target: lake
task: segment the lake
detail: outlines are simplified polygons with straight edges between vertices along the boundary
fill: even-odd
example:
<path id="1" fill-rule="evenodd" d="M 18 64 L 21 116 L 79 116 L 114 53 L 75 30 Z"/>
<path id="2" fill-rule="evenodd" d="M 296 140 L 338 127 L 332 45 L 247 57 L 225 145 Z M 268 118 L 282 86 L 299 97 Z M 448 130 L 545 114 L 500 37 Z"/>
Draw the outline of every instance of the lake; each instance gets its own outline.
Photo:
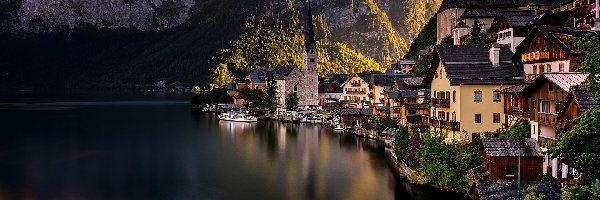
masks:
<path id="1" fill-rule="evenodd" d="M 21 103 L 0 104 L 0 199 L 442 199 L 457 198 L 461 195 L 406 183 L 395 176 L 387 158 L 382 144 L 348 135 L 334 133 L 331 129 L 317 125 L 262 122 L 251 124 L 232 122 L 220 122 L 214 114 L 193 114 L 187 101 L 169 100 L 137 100 L 133 101 Z"/>

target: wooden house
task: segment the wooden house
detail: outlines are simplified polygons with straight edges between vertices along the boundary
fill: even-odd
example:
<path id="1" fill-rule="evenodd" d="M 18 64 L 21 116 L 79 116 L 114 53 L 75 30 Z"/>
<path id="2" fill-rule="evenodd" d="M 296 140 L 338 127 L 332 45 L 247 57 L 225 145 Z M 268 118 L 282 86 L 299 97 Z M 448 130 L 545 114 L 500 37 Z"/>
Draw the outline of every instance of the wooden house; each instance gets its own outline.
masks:
<path id="1" fill-rule="evenodd" d="M 568 27 L 552 26 L 538 26 L 528 33 L 528 36 L 516 48 L 513 60 L 517 63 L 522 63 L 526 81 L 532 81 L 540 75 L 546 72 L 576 72 L 585 59 L 585 52 L 578 52 L 574 42 L 570 41 L 573 36 L 582 36 L 588 33 L 599 34 L 596 32 Z"/>
<path id="2" fill-rule="evenodd" d="M 542 179 L 542 167 L 544 159 L 540 146 L 535 140 L 529 138 L 525 139 L 511 139 L 490 138 L 482 140 L 483 148 L 483 163 L 484 179 L 493 180 L 518 180 L 518 166 L 520 162 L 520 179 L 526 181 L 538 181 Z"/>
<path id="3" fill-rule="evenodd" d="M 373 109 L 371 108 L 344 108 L 340 110 L 340 115 L 341 121 L 343 124 L 350 125 L 361 125 L 361 126 L 368 122 L 369 118 L 373 115 Z"/>

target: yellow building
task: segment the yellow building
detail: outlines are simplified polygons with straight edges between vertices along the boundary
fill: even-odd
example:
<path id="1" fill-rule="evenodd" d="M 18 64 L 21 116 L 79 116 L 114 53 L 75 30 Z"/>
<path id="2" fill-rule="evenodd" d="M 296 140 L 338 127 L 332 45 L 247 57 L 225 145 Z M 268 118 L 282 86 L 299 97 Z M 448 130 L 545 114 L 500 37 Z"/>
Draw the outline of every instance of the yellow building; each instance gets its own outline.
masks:
<path id="1" fill-rule="evenodd" d="M 448 135 L 446 141 L 472 139 L 473 135 L 496 131 L 502 128 L 506 120 L 502 98 L 501 90 L 523 82 L 517 67 L 511 63 L 512 53 L 508 45 L 494 45 L 452 46 L 439 46 L 434 50 L 428 73 L 424 80 L 424 84 L 430 86 L 431 92 L 431 99 L 430 122 L 432 131 L 440 131 Z"/>
<path id="2" fill-rule="evenodd" d="M 343 93 L 342 101 L 346 107 L 359 108 L 369 107 L 370 98 L 369 94 L 371 90 L 370 84 L 357 74 L 354 74 L 344 82 L 341 86 Z"/>

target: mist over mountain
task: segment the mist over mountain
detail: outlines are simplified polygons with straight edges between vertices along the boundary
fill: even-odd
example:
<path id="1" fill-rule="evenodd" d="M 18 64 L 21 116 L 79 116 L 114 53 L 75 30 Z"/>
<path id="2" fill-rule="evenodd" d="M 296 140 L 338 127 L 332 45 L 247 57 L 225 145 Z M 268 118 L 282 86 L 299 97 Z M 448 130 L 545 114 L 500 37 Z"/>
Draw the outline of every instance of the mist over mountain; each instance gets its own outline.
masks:
<path id="1" fill-rule="evenodd" d="M 0 3 L 0 43 L 3 47 L 0 51 L 0 82 L 7 89 L 30 87 L 37 89 L 52 88 L 107 88 L 130 87 L 140 84 L 150 84 L 160 79 L 172 82 L 179 81 L 196 84 L 208 83 L 209 69 L 223 62 L 239 76 L 254 68 L 299 64 L 302 45 L 303 29 L 307 3 L 303 0 L 108 0 L 96 1 L 68 0 L 7 0 Z M 406 22 L 419 22 L 418 18 L 428 19 L 442 0 L 414 3 L 410 0 L 313 0 L 311 4 L 319 48 L 319 75 L 326 75 L 335 72 L 355 72 L 367 70 L 382 70 L 403 56 L 411 40 L 425 23 L 407 29 Z"/>

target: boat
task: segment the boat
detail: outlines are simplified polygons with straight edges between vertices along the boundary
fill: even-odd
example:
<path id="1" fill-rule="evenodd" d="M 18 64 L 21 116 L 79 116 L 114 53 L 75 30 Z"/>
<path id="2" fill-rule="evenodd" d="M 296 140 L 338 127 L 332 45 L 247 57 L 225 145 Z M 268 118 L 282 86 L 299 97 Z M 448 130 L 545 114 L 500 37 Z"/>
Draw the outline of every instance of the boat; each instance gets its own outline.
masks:
<path id="1" fill-rule="evenodd" d="M 258 121 L 257 118 L 249 114 L 235 114 L 233 118 L 230 120 L 237 122 L 256 122 Z"/>
<path id="2" fill-rule="evenodd" d="M 343 131 L 344 131 L 344 129 L 341 124 L 336 124 L 335 129 L 334 127 L 334 131 L 338 132 Z"/>

